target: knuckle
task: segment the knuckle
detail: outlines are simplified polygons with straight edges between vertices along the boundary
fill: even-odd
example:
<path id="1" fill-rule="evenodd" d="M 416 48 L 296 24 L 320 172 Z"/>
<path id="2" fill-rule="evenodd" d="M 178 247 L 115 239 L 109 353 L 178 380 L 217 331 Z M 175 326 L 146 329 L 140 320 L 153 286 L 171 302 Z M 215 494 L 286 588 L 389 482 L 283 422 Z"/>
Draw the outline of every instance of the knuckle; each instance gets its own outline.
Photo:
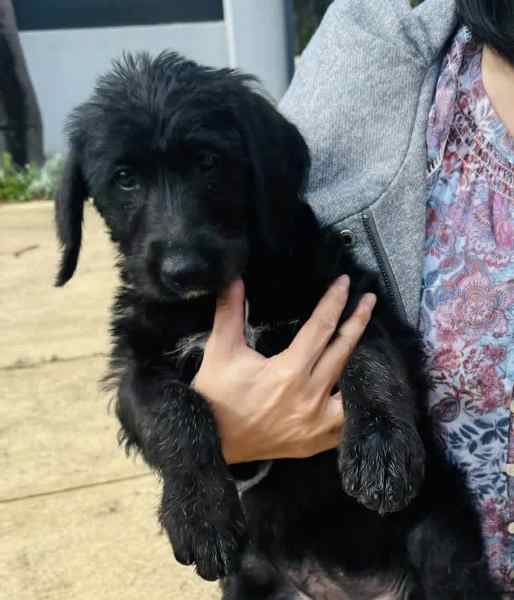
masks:
<path id="1" fill-rule="evenodd" d="M 358 309 L 356 315 L 359 321 L 360 322 L 364 324 L 364 326 L 368 323 L 371 317 L 372 313 L 372 307 L 368 305 L 363 305 L 361 304 Z"/>
<path id="2" fill-rule="evenodd" d="M 283 382 L 290 382 L 296 379 L 298 374 L 296 369 L 292 365 L 288 364 L 285 364 L 280 367 L 278 371 L 279 379 Z"/>
<path id="3" fill-rule="evenodd" d="M 302 374 L 302 370 L 298 366 L 289 353 L 284 353 L 283 358 L 276 366 L 279 377 L 282 381 L 290 381 L 295 380 Z"/>
<path id="4" fill-rule="evenodd" d="M 333 298 L 339 304 L 343 302 L 345 297 L 348 292 L 348 288 L 346 287 L 343 288 L 341 285 L 337 285 L 332 284 L 328 289 L 328 293 L 329 297 Z"/>
<path id="5" fill-rule="evenodd" d="M 338 323 L 338 318 L 333 315 L 321 315 L 317 320 L 317 326 L 320 331 L 329 333 L 334 332 L 336 328 Z"/>
<path id="6" fill-rule="evenodd" d="M 368 322 L 370 317 L 370 313 L 366 310 L 360 310 L 356 313 L 355 318 L 357 323 L 360 328 L 363 329 L 366 325 Z"/>
<path id="7" fill-rule="evenodd" d="M 364 330 L 365 326 L 365 322 L 361 322 L 359 317 L 354 316 L 352 321 L 347 323 L 343 327 L 340 331 L 340 337 L 344 342 L 350 346 L 353 346 L 361 336 Z"/>
<path id="8" fill-rule="evenodd" d="M 339 356 L 344 360 L 348 358 L 351 354 L 356 344 L 351 340 L 344 334 L 339 337 L 337 341 L 338 351 Z"/>
<path id="9" fill-rule="evenodd" d="M 302 418 L 301 421 L 305 424 L 306 428 L 310 427 L 317 413 L 319 402 L 320 391 L 318 387 L 308 380 L 305 383 L 304 381 L 298 391 L 297 398 L 297 404 Z M 312 436 L 312 432 L 309 430 L 302 432 L 306 435 Z"/>
<path id="10" fill-rule="evenodd" d="M 312 435 L 312 423 L 319 419 L 320 412 L 320 408 L 322 404 L 322 395 L 318 393 L 314 393 L 309 395 L 305 402 L 305 408 L 306 416 L 309 420 L 311 426 L 309 430 L 311 437 Z"/>

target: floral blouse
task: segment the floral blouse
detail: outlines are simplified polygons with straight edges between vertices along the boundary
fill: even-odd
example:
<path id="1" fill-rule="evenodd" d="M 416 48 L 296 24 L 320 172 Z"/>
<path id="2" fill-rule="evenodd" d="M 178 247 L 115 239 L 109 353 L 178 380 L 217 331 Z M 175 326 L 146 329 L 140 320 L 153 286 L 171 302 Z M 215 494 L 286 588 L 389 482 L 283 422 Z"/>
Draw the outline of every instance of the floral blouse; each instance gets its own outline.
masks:
<path id="1" fill-rule="evenodd" d="M 514 232 L 514 140 L 497 116 L 484 88 L 481 71 L 481 49 L 465 27 L 459 31 L 444 61 L 430 115 L 427 136 L 429 159 L 429 188 L 423 288 L 420 325 L 428 355 L 433 388 L 430 399 L 430 408 L 437 422 L 450 459 L 459 465 L 465 473 L 482 517 L 483 532 L 492 572 L 506 592 L 514 592 Z"/>

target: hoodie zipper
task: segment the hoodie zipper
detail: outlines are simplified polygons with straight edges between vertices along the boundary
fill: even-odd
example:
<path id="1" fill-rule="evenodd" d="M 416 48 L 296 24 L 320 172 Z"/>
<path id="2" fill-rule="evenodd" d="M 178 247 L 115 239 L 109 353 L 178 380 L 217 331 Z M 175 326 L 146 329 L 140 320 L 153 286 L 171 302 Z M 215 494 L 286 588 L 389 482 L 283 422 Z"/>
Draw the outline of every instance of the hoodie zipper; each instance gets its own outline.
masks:
<path id="1" fill-rule="evenodd" d="M 379 236 L 375 221 L 371 211 L 367 210 L 362 213 L 362 222 L 375 257 L 383 280 L 386 292 L 393 305 L 394 309 L 402 319 L 407 320 L 407 316 L 401 295 L 394 275 L 381 240 Z"/>

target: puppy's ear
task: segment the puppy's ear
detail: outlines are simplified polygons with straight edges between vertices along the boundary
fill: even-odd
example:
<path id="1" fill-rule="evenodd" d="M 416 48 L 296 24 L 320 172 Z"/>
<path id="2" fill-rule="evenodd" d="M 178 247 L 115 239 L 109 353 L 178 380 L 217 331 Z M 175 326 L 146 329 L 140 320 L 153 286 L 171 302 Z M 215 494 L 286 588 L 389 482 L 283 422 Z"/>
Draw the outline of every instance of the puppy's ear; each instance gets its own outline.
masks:
<path id="1" fill-rule="evenodd" d="M 244 140 L 251 165 L 255 198 L 255 216 L 259 231 L 260 240 L 272 255 L 287 242 L 287 235 L 294 234 L 295 220 L 303 209 L 303 194 L 310 166 L 310 156 L 306 143 L 296 127 L 280 114 L 271 103 L 259 94 L 252 91 L 244 114 L 240 116 Z"/>
<path id="2" fill-rule="evenodd" d="M 62 247 L 62 255 L 55 286 L 62 286 L 72 277 L 77 265 L 81 244 L 83 211 L 84 203 L 88 196 L 88 190 L 83 175 L 78 156 L 77 151 L 72 148 L 66 162 L 62 179 L 55 201 L 55 216 L 58 238 Z"/>

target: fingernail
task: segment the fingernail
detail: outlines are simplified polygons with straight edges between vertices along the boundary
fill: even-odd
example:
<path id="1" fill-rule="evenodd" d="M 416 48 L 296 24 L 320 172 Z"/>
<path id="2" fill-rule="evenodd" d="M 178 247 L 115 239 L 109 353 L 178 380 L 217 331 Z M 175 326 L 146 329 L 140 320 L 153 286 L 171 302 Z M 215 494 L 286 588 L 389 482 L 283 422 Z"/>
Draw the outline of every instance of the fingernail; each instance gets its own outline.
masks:
<path id="1" fill-rule="evenodd" d="M 348 288 L 350 283 L 350 279 L 348 275 L 344 274 L 336 279 L 336 285 L 340 287 L 344 290 Z"/>
<path id="2" fill-rule="evenodd" d="M 376 304 L 377 300 L 376 294 L 368 293 L 363 296 L 362 303 L 368 310 L 372 310 Z"/>

